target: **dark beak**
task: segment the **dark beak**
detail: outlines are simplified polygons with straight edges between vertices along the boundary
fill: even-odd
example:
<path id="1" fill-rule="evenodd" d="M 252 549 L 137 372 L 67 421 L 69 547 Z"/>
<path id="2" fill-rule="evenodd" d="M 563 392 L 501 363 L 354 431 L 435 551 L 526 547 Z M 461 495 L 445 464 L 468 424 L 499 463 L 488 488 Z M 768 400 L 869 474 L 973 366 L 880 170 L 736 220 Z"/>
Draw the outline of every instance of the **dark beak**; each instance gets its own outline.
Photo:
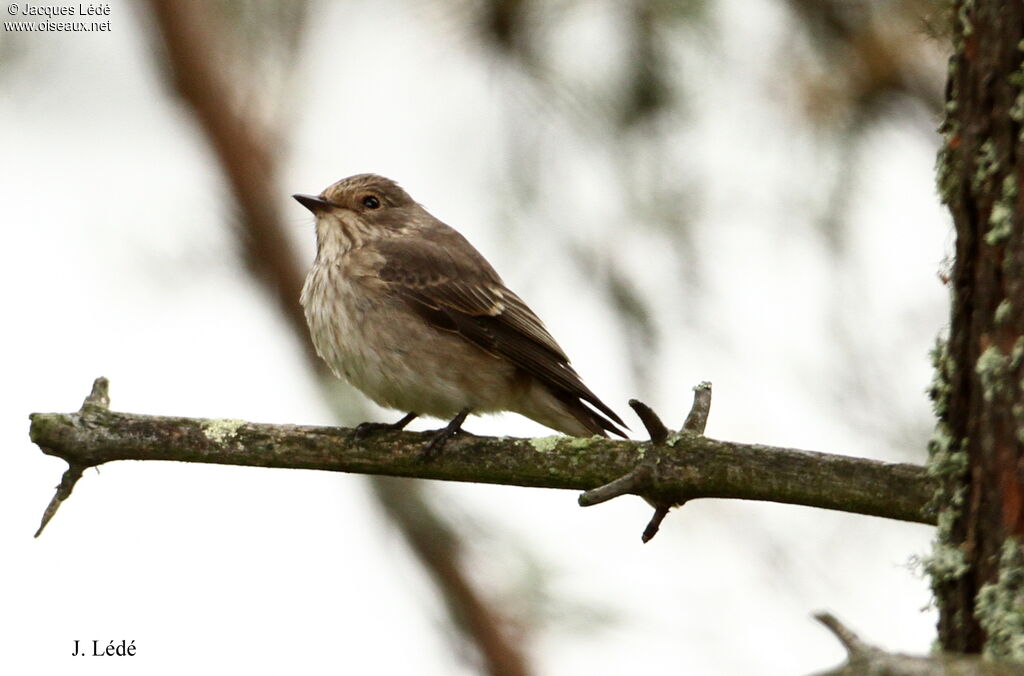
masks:
<path id="1" fill-rule="evenodd" d="M 323 211 L 333 206 L 331 203 L 316 196 L 301 194 L 294 194 L 293 198 L 299 202 L 303 206 L 315 214 L 321 211 Z"/>

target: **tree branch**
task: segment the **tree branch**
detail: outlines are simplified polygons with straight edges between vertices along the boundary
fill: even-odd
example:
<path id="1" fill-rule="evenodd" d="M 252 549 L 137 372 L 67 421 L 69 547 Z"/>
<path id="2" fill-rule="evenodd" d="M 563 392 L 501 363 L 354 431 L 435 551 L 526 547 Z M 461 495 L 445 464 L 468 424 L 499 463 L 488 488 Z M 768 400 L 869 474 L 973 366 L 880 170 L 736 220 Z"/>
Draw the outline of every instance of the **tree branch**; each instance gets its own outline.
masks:
<path id="1" fill-rule="evenodd" d="M 1009 676 L 1021 674 L 1022 664 L 1012 662 L 989 660 L 977 655 L 969 655 L 954 653 L 943 653 L 926 657 L 886 652 L 865 642 L 830 613 L 817 613 L 814 617 L 834 634 L 847 651 L 848 661 L 839 667 L 817 675 L 820 676 L 877 676 L 881 674 L 892 676 L 948 676 L 954 674 L 958 676 Z"/>
<path id="2" fill-rule="evenodd" d="M 644 460 L 629 473 L 609 483 L 587 491 L 580 496 L 578 501 L 581 506 L 590 506 L 626 494 L 634 494 L 642 497 L 656 509 L 642 534 L 642 542 L 647 543 L 657 534 L 664 519 L 672 508 L 684 504 L 652 494 L 666 445 L 678 443 L 678 438 L 670 438 L 669 431 L 660 418 L 650 407 L 634 398 L 628 402 L 641 420 L 649 434 L 650 441 L 656 452 L 644 453 Z M 705 381 L 694 387 L 694 398 L 691 409 L 680 431 L 681 435 L 701 436 L 704 432 L 710 411 L 712 390 L 710 382 Z"/>
<path id="3" fill-rule="evenodd" d="M 659 462 L 642 495 L 656 504 L 679 504 L 697 498 L 735 498 L 796 504 L 929 524 L 935 521 L 927 506 L 935 485 L 923 467 L 808 451 L 721 441 L 690 434 L 671 437 L 660 451 L 652 443 L 594 438 L 551 437 L 536 439 L 500 438 L 463 435 L 452 439 L 441 456 L 427 463 L 419 459 L 419 452 L 429 433 L 385 432 L 355 442 L 350 428 L 259 424 L 242 421 L 154 416 L 115 412 L 101 406 L 86 404 L 76 413 L 32 413 L 30 437 L 45 453 L 63 458 L 73 467 L 89 467 L 116 460 L 162 460 L 301 469 L 310 469 L 430 479 L 583 490 L 601 486 L 635 471 L 650 452 L 659 452 Z"/>

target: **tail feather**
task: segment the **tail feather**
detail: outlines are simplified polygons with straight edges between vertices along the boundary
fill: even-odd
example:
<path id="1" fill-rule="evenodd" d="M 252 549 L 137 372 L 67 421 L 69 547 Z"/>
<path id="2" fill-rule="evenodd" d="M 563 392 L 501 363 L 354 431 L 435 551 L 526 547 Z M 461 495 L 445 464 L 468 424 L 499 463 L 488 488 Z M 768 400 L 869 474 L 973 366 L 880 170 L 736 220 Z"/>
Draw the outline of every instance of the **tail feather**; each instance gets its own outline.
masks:
<path id="1" fill-rule="evenodd" d="M 568 435 L 585 437 L 595 435 L 607 437 L 609 433 L 626 438 L 626 434 L 613 422 L 588 405 L 578 396 L 570 392 L 553 388 L 536 380 L 531 381 L 511 409 L 539 423 Z"/>
<path id="2" fill-rule="evenodd" d="M 559 400 L 570 414 L 593 435 L 597 435 L 607 437 L 609 432 L 623 438 L 628 437 L 618 426 L 600 413 L 584 404 L 581 399 L 568 392 L 551 392 Z M 613 416 L 618 424 L 626 427 L 619 417 L 599 400 L 594 405 L 599 405 L 601 412 L 608 413 L 609 417 Z"/>

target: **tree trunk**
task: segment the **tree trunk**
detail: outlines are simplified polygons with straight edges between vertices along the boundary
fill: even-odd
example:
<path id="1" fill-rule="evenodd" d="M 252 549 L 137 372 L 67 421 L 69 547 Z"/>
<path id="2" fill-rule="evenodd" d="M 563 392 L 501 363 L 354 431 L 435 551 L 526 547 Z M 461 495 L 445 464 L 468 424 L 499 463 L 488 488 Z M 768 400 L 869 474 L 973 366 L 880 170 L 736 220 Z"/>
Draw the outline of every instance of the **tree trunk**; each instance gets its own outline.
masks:
<path id="1" fill-rule="evenodd" d="M 952 212 L 956 233 L 955 260 L 951 277 L 952 307 L 949 340 L 935 349 L 936 379 L 932 393 L 939 421 L 930 449 L 932 471 L 943 479 L 936 503 L 941 510 L 936 545 L 928 566 L 940 611 L 939 634 L 942 649 L 1024 659 L 1024 501 L 1024 263 L 1024 192 L 1019 184 L 1024 173 L 1024 67 L 1024 3 L 1019 0 L 962 0 L 951 4 L 953 52 L 949 65 L 944 142 L 937 164 L 940 195 Z"/>

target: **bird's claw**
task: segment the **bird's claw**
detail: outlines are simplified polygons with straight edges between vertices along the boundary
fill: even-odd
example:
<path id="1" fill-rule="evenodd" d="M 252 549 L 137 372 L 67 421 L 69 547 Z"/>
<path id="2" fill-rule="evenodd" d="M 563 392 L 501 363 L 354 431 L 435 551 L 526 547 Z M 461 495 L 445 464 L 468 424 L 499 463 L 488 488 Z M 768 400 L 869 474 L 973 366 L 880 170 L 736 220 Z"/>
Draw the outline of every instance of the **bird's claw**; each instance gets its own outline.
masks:
<path id="1" fill-rule="evenodd" d="M 389 423 L 369 422 L 362 422 L 354 428 L 350 436 L 352 441 L 362 441 L 376 433 L 383 431 L 394 429 L 393 425 Z"/>
<path id="2" fill-rule="evenodd" d="M 445 427 L 434 432 L 432 436 L 423 447 L 418 455 L 419 459 L 423 461 L 427 461 L 437 456 L 443 449 L 449 440 L 457 435 L 465 432 L 460 428 L 471 408 L 465 408 L 458 413 Z"/>
<path id="3" fill-rule="evenodd" d="M 449 440 L 461 433 L 461 430 L 450 430 L 446 427 L 436 431 L 424 445 L 418 455 L 419 460 L 424 461 L 428 461 L 438 456 L 444 448 Z"/>
<path id="4" fill-rule="evenodd" d="M 408 424 L 419 415 L 414 412 L 410 412 L 402 418 L 394 423 L 364 422 L 356 426 L 351 435 L 352 441 L 360 441 L 377 432 L 384 431 L 396 431 L 404 429 Z"/>

